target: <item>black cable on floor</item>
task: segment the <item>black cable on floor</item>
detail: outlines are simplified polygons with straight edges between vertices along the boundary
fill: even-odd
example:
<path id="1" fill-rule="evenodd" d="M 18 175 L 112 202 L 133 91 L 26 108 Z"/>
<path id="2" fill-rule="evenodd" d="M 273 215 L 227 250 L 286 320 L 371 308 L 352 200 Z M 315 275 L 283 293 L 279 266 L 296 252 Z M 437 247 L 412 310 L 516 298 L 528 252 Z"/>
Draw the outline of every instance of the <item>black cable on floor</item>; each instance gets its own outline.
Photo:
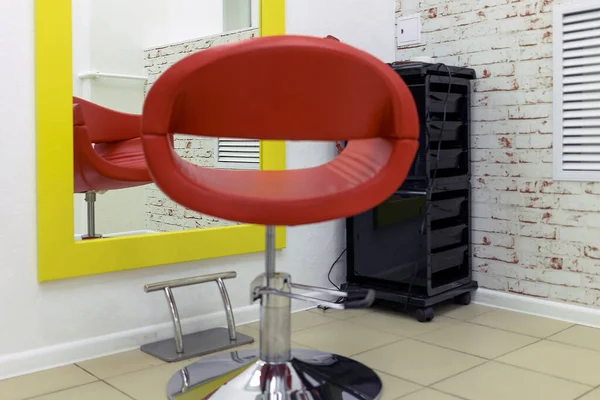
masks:
<path id="1" fill-rule="evenodd" d="M 331 278 L 331 274 L 335 266 L 339 261 L 345 253 L 347 249 L 345 248 L 333 263 L 330 268 L 327 277 L 328 277 L 328 281 L 338 290 L 340 290 L 340 287 L 333 282 Z M 343 301 L 343 298 L 338 298 L 335 302 L 335 303 L 339 303 Z M 317 307 L 324 310 L 330 309 L 328 307 L 320 306 Z"/>

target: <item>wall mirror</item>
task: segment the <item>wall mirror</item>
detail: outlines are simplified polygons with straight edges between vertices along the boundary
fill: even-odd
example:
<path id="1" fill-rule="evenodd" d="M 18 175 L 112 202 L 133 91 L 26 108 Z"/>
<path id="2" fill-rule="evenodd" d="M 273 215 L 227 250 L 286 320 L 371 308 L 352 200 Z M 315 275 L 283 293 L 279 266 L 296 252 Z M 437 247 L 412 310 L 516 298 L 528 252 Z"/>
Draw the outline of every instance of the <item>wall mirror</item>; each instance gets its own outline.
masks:
<path id="1" fill-rule="evenodd" d="M 94 170 L 94 156 L 119 168 L 134 164 L 142 141 L 129 134 L 107 139 L 100 134 L 89 137 L 78 136 L 73 126 L 73 103 L 102 106 L 122 118 L 134 118 L 141 113 L 145 94 L 163 71 L 183 57 L 222 44 L 258 36 L 284 34 L 284 0 L 102 0 L 35 0 L 37 166 L 38 281 L 46 281 L 256 252 L 264 250 L 264 227 L 237 223 L 195 213 L 174 203 L 147 179 L 120 184 Z M 175 150 L 188 161 L 212 168 L 232 168 L 285 169 L 285 147 L 284 142 L 222 139 L 215 137 L 194 137 L 175 135 Z M 279 227 L 277 235 L 277 248 L 285 247 L 285 227 Z"/>

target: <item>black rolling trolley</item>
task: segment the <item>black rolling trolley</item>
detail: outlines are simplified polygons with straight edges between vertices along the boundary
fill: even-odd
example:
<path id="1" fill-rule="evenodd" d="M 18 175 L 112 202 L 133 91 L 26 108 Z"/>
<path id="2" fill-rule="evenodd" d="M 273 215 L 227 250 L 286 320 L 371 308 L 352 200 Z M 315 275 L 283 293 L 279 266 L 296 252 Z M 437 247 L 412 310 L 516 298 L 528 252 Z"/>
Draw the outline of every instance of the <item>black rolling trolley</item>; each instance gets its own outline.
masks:
<path id="1" fill-rule="evenodd" d="M 420 146 L 418 154 L 407 179 L 391 198 L 377 207 L 347 220 L 347 282 L 344 286 L 351 288 L 370 288 L 376 291 L 378 299 L 399 303 L 416 309 L 416 318 L 422 322 L 431 321 L 434 316 L 432 306 L 453 299 L 457 303 L 465 305 L 470 303 L 472 291 L 478 287 L 472 279 L 470 249 L 470 81 L 475 78 L 475 70 L 448 66 L 441 64 L 399 63 L 391 65 L 408 85 L 417 103 L 421 127 Z"/>

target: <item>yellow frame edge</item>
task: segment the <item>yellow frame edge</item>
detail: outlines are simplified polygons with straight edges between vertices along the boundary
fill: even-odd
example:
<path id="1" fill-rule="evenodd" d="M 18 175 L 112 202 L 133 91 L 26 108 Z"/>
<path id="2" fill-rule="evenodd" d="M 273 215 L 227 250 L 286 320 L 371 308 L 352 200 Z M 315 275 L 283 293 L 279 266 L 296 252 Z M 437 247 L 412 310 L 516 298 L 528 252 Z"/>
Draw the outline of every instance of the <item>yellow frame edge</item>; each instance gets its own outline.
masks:
<path id="1" fill-rule="evenodd" d="M 41 282 L 99 274 L 264 251 L 264 226 L 248 225 L 145 235 L 78 242 L 74 241 L 72 138 L 72 37 L 71 0 L 35 0 L 35 31 L 36 137 L 38 280 Z M 262 0 L 260 8 L 260 31 L 262 36 L 285 34 L 285 0 Z M 285 143 L 281 141 L 263 141 L 261 145 L 261 169 L 285 169 Z M 285 248 L 286 243 L 286 227 L 277 227 L 277 249 Z"/>

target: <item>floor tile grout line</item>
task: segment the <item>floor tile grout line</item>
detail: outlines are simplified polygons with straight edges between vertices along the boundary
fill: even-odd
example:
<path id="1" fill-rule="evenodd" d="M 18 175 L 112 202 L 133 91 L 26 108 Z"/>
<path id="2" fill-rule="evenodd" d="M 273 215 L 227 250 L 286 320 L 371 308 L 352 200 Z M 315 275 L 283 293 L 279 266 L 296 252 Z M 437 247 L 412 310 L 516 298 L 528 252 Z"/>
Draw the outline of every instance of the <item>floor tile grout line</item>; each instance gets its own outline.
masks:
<path id="1" fill-rule="evenodd" d="M 496 358 L 509 354 L 515 351 L 520 350 L 527 346 L 535 344 L 545 340 L 560 344 L 571 346 L 576 348 L 588 350 L 600 353 L 600 350 L 599 350 L 570 343 L 560 342 L 551 338 L 574 327 L 579 326 L 584 326 L 577 324 L 573 324 L 561 330 L 544 337 L 535 336 L 497 327 L 475 323 L 470 320 L 459 320 L 459 321 L 470 324 L 509 333 L 511 333 L 535 339 L 537 339 L 537 341 L 505 354 L 497 357 Z M 421 342 L 428 343 L 422 340 L 418 340 L 417 336 L 429 334 L 430 332 L 426 332 L 409 338 L 417 340 Z M 436 329 L 438 330 L 448 328 L 451 326 L 447 326 Z M 600 328 L 591 328 L 596 329 L 600 331 Z M 445 318 L 451 318 L 450 316 Z M 432 332 L 436 331 L 434 329 Z"/>
<path id="2" fill-rule="evenodd" d="M 451 375 L 445 378 L 439 380 L 428 385 L 426 385 L 427 388 L 438 391 L 443 393 L 450 394 L 438 389 L 435 389 L 433 386 L 453 378 L 477 368 L 481 367 L 494 361 L 492 360 L 485 360 L 485 361 L 462 371 Z"/>
<path id="3" fill-rule="evenodd" d="M 482 367 L 490 363 L 497 363 L 518 369 L 535 373 L 556 379 L 579 385 L 586 386 L 590 388 L 584 395 L 600 387 L 600 385 L 594 387 L 588 384 L 574 381 L 567 378 L 561 377 L 530 369 L 498 361 L 495 359 L 488 359 L 477 357 L 484 362 L 481 363 L 456 373 L 427 385 L 413 381 L 404 377 L 379 369 L 373 368 L 374 370 L 393 377 L 401 379 L 408 382 L 422 386 L 426 388 L 454 396 L 462 399 L 463 398 L 452 393 L 444 392 L 444 391 L 433 387 L 433 386 L 456 377 L 474 369 Z M 400 398 L 406 397 L 411 394 L 407 394 Z M 544 339 L 540 339 L 541 342 Z M 579 397 L 573 400 L 579 399 Z"/>
<path id="4" fill-rule="evenodd" d="M 476 356 L 472 354 L 467 353 L 451 349 L 441 346 L 429 343 L 416 339 L 420 335 L 432 333 L 448 327 L 460 322 L 468 323 L 468 321 L 442 316 L 453 321 L 450 325 L 443 325 L 429 331 L 416 334 L 413 336 L 403 336 L 393 332 L 370 327 L 366 328 L 372 330 L 390 335 L 396 336 L 398 340 L 366 350 L 351 355 L 350 357 L 355 357 L 370 351 L 376 350 L 389 345 L 395 344 L 403 340 L 412 339 L 419 342 L 454 351 L 467 355 L 477 357 L 488 361 L 488 358 Z M 333 322 L 337 322 L 343 321 L 351 323 L 365 328 L 365 326 L 357 322 L 353 322 L 352 319 L 356 319 L 369 314 L 377 312 L 377 310 L 373 310 L 362 315 L 345 319 L 337 319 Z M 294 332 L 299 332 L 325 325 L 331 324 L 331 322 L 327 322 L 316 326 L 302 329 Z M 480 315 L 496 310 L 495 309 L 491 309 Z M 309 313 L 317 308 L 312 310 L 308 310 Z M 403 315 L 400 311 L 398 315 Z M 535 339 L 540 339 L 536 337 L 531 337 Z M 298 343 L 306 346 L 306 344 Z M 489 329 L 495 329 L 494 327 Z"/>
<path id="5" fill-rule="evenodd" d="M 411 338 L 418 342 L 431 345 L 443 349 L 452 351 L 480 359 L 485 360 L 485 362 L 467 370 L 463 371 L 464 372 L 477 367 L 482 366 L 490 362 L 495 362 L 528 371 L 533 372 L 554 378 L 560 379 L 566 381 L 577 384 L 591 387 L 591 385 L 585 383 L 579 382 L 566 378 L 554 375 L 549 374 L 544 372 L 522 367 L 504 362 L 497 360 L 500 358 L 513 353 L 524 349 L 528 347 L 544 341 L 545 339 L 540 339 L 535 342 L 526 345 L 510 351 L 495 358 L 490 359 L 472 354 L 438 345 L 417 340 L 415 338 Z M 441 381 L 434 383 L 431 385 L 441 382 Z M 384 372 L 388 374 L 390 373 Z M 459 374 L 453 375 L 455 376 Z M 393 375 L 397 377 L 399 376 Z M 448 378 L 444 378 L 444 380 Z"/>
<path id="6" fill-rule="evenodd" d="M 407 398 L 407 397 L 415 394 L 420 391 L 427 390 L 435 390 L 433 389 L 428 388 L 430 387 L 419 385 L 422 386 L 418 389 L 405 394 L 399 397 L 394 399 L 395 400 L 399 400 Z M 456 397 L 462 400 L 468 400 L 461 397 Z"/>
<path id="7" fill-rule="evenodd" d="M 389 331 L 371 327 L 367 327 L 368 329 L 372 329 L 377 331 L 383 333 L 394 335 L 403 338 L 411 338 L 420 335 L 428 334 L 434 332 L 447 328 L 460 321 L 461 320 L 456 320 L 448 317 L 444 317 L 444 318 L 452 320 L 452 323 L 445 325 L 439 326 L 433 329 L 429 330 L 425 332 L 418 333 L 412 336 L 406 336 L 396 333 Z M 358 325 L 362 327 L 366 327 L 364 325 L 348 320 L 348 322 L 350 322 L 356 325 Z"/>
<path id="8" fill-rule="evenodd" d="M 409 338 L 410 339 L 418 342 L 424 344 L 429 345 L 443 349 L 451 351 L 465 355 L 482 359 L 488 361 L 492 361 L 499 357 L 512 353 L 514 351 L 520 350 L 530 345 L 538 342 L 544 339 L 537 340 L 537 341 L 530 344 L 525 345 L 496 357 L 497 358 L 490 358 L 481 356 L 466 352 L 467 351 L 458 350 L 443 346 L 439 344 L 427 342 L 423 340 L 420 340 L 416 337 Z"/>
<path id="9" fill-rule="evenodd" d="M 589 391 L 585 393 L 579 397 L 573 400 L 580 400 L 584 397 L 593 392 L 597 390 L 600 390 L 600 384 L 594 387 Z"/>
<path id="10" fill-rule="evenodd" d="M 508 309 L 492 307 L 491 306 L 487 306 L 485 307 L 490 307 L 491 309 L 470 319 L 469 321 L 479 317 L 490 312 L 504 311 L 505 312 L 523 315 L 527 316 L 536 317 L 542 319 L 550 320 L 555 321 L 566 323 L 566 324 L 577 325 L 577 324 L 550 317 L 535 314 L 531 314 L 523 312 Z M 474 304 L 478 304 L 476 303 L 471 303 Z"/>
<path id="11" fill-rule="evenodd" d="M 407 340 L 409 338 L 399 337 L 395 341 L 381 345 L 374 347 L 374 348 L 349 355 L 348 358 L 353 358 L 361 355 L 368 352 L 380 349 L 384 347 L 399 343 L 400 342 Z"/>
<path id="12" fill-rule="evenodd" d="M 496 358 L 495 361 L 498 358 L 508 355 L 525 348 L 545 341 L 561 345 L 570 347 L 575 349 L 584 350 L 590 351 L 596 353 L 600 353 L 600 351 L 598 350 L 593 349 L 585 347 L 578 346 L 570 343 L 559 342 L 554 340 L 549 339 L 549 337 L 547 338 L 541 339 L 535 342 L 516 350 L 510 352 Z"/>
<path id="13" fill-rule="evenodd" d="M 435 332 L 453 325 L 453 324 L 461 322 L 465 323 L 469 323 L 469 321 L 463 319 L 448 317 L 442 314 L 438 316 L 454 321 L 448 325 L 443 325 L 435 328 L 426 332 L 419 333 L 412 336 L 404 336 L 390 331 L 378 329 L 372 327 L 368 327 L 368 329 L 372 329 L 379 332 L 388 334 L 393 335 L 399 338 L 397 341 L 380 346 L 378 346 L 372 349 L 360 352 L 352 355 L 351 357 L 357 356 L 369 351 L 375 350 L 385 346 L 397 343 L 400 341 L 408 339 L 414 339 L 418 336 Z M 383 311 L 385 310 L 372 309 L 362 315 L 357 316 L 344 319 L 339 319 L 336 321 L 345 321 L 362 327 L 366 326 L 351 320 L 357 319 L 364 316 L 369 314 L 376 313 L 379 311 Z M 498 309 L 490 307 L 490 309 L 472 318 L 476 318 L 487 313 L 498 310 Z M 398 316 L 405 316 L 410 318 L 407 313 L 398 311 Z M 316 312 L 318 313 L 317 309 L 312 309 L 307 312 Z M 328 325 L 330 322 L 323 324 L 318 326 Z M 297 332 L 311 328 L 306 328 L 295 332 Z M 468 355 L 473 356 L 472 354 L 464 353 Z M 487 327 L 491 329 L 495 329 L 496 328 Z M 482 358 L 487 360 L 487 358 L 479 357 Z M 540 339 L 536 337 L 532 338 Z M 443 346 L 437 346 L 443 348 Z"/>
<path id="14" fill-rule="evenodd" d="M 89 382 L 68 387 L 57 390 L 53 390 L 49 392 L 22 399 L 24 400 L 33 400 L 38 399 L 41 397 L 58 393 L 78 388 L 97 383 L 102 382 L 101 380 L 97 380 L 95 381 Z"/>
<path id="15" fill-rule="evenodd" d="M 574 324 L 570 324 L 572 325 L 564 329 L 550 335 L 545 338 L 547 340 L 552 337 L 564 332 L 573 328 L 577 326 L 581 326 L 582 325 Z"/>
<path id="16" fill-rule="evenodd" d="M 113 379 L 125 377 L 132 374 L 139 373 L 143 371 L 147 371 L 152 370 L 170 365 L 177 363 L 177 362 L 168 363 L 166 361 L 165 363 L 152 366 L 145 368 L 140 370 L 132 371 L 122 374 L 101 379 L 104 381 L 108 381 L 109 379 Z M 191 358 L 193 359 L 189 359 L 190 363 L 191 364 L 196 361 L 196 358 Z M 178 362 L 182 362 L 183 361 L 178 361 Z M 185 361 L 187 360 L 182 360 Z"/>
<path id="17" fill-rule="evenodd" d="M 102 380 L 102 383 L 103 382 L 112 388 L 116 390 L 121 393 L 127 397 L 132 400 L 138 400 L 131 395 L 130 395 L 119 388 L 115 386 L 109 382 L 105 380 Z"/>
<path id="18" fill-rule="evenodd" d="M 295 330 L 292 328 L 291 332 L 293 333 L 302 331 L 308 329 L 310 329 L 325 325 L 330 324 L 334 322 L 345 321 L 342 319 L 337 319 L 333 317 L 323 315 L 323 318 L 324 317 L 330 320 L 330 321 L 325 322 L 316 324 L 316 325 L 303 328 Z M 260 321 L 256 321 L 244 325 L 240 325 L 240 326 L 244 326 L 250 329 L 260 332 L 260 328 L 256 328 L 249 326 L 255 324 L 260 324 Z M 292 319 L 294 315 L 294 314 L 298 314 L 306 312 L 311 312 L 312 314 L 319 314 L 317 313 L 313 313 L 311 311 L 313 310 L 304 310 L 306 311 L 301 311 L 296 313 L 292 313 Z"/>
<path id="19" fill-rule="evenodd" d="M 93 373 L 77 363 L 73 364 L 73 365 L 87 373 L 94 377 L 98 380 L 102 380 L 102 378 Z"/>
<path id="20" fill-rule="evenodd" d="M 578 400 L 582 399 L 588 395 L 589 394 L 596 390 L 596 388 L 594 388 L 590 389 L 590 390 L 575 398 L 574 400 Z"/>
<path id="21" fill-rule="evenodd" d="M 574 344 L 570 343 L 559 342 L 555 341 L 557 340 L 543 339 L 543 341 L 551 342 L 556 344 L 560 344 L 561 345 L 576 348 L 574 349 L 585 350 L 590 351 L 596 353 L 600 353 L 600 351 L 588 348 L 589 347 L 584 347 L 578 346 Z"/>
<path id="22" fill-rule="evenodd" d="M 454 394 L 443 391 L 439 389 L 435 389 L 429 386 L 425 388 L 433 391 L 448 395 L 456 398 L 462 400 L 470 400 L 466 398 L 459 395 Z"/>
<path id="23" fill-rule="evenodd" d="M 292 329 L 292 333 L 302 331 L 308 329 L 314 328 L 320 326 L 329 324 L 335 322 L 343 321 L 346 319 L 339 319 L 329 316 L 321 315 L 331 320 L 326 322 L 322 323 L 309 327 L 303 328 L 296 330 Z M 255 331 L 260 332 L 260 328 L 255 328 L 249 325 L 260 324 L 260 319 L 259 321 L 255 321 L 237 325 L 237 327 L 244 327 L 248 329 L 251 329 Z M 306 310 L 292 313 L 292 318 L 294 314 L 306 313 L 317 314 L 321 314 L 315 309 Z"/>
<path id="24" fill-rule="evenodd" d="M 528 344 L 512 350 L 500 355 L 493 358 L 492 359 L 492 360 L 497 361 L 499 358 L 504 357 L 522 350 L 527 348 L 528 347 L 532 346 L 544 341 L 546 339 L 541 339 L 537 338 L 537 340 L 533 342 Z"/>
<path id="25" fill-rule="evenodd" d="M 600 384 L 596 386 L 589 391 L 579 397 L 573 400 L 579 400 L 591 393 L 597 390 L 600 390 Z"/>
<path id="26" fill-rule="evenodd" d="M 572 379 L 559 376 L 540 371 L 534 369 L 521 366 L 512 364 L 502 361 L 494 359 L 496 360 L 489 360 L 503 365 L 527 371 L 536 373 L 557 379 L 558 379 L 572 383 L 589 387 L 594 391 L 595 386 L 590 384 L 576 381 L 572 380 Z"/>
<path id="27" fill-rule="evenodd" d="M 169 363 L 163 361 L 159 364 L 153 365 L 148 365 L 144 367 L 123 373 L 112 376 L 106 377 L 102 377 L 97 375 L 78 364 L 73 364 L 75 365 L 87 373 L 93 376 L 98 380 L 101 381 L 105 381 L 108 379 L 112 379 L 116 378 L 130 374 L 140 372 L 151 369 L 157 367 L 168 365 Z"/>
<path id="28" fill-rule="evenodd" d="M 449 317 L 441 313 L 440 316 L 456 321 L 497 330 L 500 331 L 525 336 L 536 340 L 537 341 L 491 359 L 493 360 L 537 343 L 541 341 L 546 340 L 569 345 L 568 343 L 564 343 L 551 340 L 550 338 L 579 325 L 569 323 L 570 325 L 561 330 L 544 337 L 535 336 L 502 328 L 476 323 L 473 320 L 483 315 L 503 309 L 489 307 L 490 309 L 470 319 L 462 319 Z M 432 333 L 444 329 L 449 328 L 451 325 L 438 327 L 430 331 L 417 334 L 413 336 L 404 336 L 388 331 L 373 328 L 369 328 L 381 332 L 394 335 L 401 338 L 412 339 L 423 343 L 432 344 L 418 339 L 418 336 Z M 365 326 L 350 320 L 361 317 L 362 316 L 357 316 L 344 320 L 345 321 L 358 325 Z M 463 352 L 438 345 L 438 346 L 446 349 L 460 352 L 468 355 L 475 356 L 472 354 Z M 590 348 L 573 345 L 571 346 L 599 352 L 598 350 L 590 349 Z M 377 309 L 364 314 L 365 315 L 379 311 Z M 519 314 L 523 314 L 516 311 L 510 311 Z M 543 319 L 547 317 L 539 317 Z M 489 359 L 484 357 L 480 358 Z"/>
<path id="29" fill-rule="evenodd" d="M 446 314 L 457 309 L 461 309 L 461 307 L 468 307 L 466 306 L 458 306 L 458 307 L 445 313 L 439 314 L 439 316 L 442 316 L 446 318 L 450 318 L 455 320 L 464 322 L 468 322 L 471 320 L 479 317 L 490 312 L 499 310 L 498 308 L 494 308 L 490 307 L 490 309 L 469 319 L 465 319 L 452 317 Z"/>
<path id="30" fill-rule="evenodd" d="M 491 309 L 473 317 L 469 319 L 460 319 L 456 318 L 457 320 L 479 326 L 487 327 L 493 329 L 514 333 L 539 339 L 541 337 L 511 330 L 503 328 L 487 325 L 479 323 L 472 321 L 482 316 L 491 312 L 500 311 L 506 311 L 511 312 L 516 314 L 529 315 L 521 312 L 511 310 L 507 310 L 486 306 L 491 308 Z M 551 334 L 547 336 L 542 337 L 542 339 L 547 339 L 558 334 L 570 329 L 576 326 L 582 326 L 574 323 L 567 322 L 552 318 L 540 316 L 536 316 L 539 318 L 562 322 L 569 324 L 569 326 L 565 328 Z M 446 318 L 450 318 L 455 319 L 455 318 L 440 314 L 440 316 L 445 316 Z"/>
<path id="31" fill-rule="evenodd" d="M 443 349 L 452 351 L 473 357 L 479 358 L 485 360 L 494 360 L 493 358 L 489 358 L 476 355 L 463 351 L 454 349 L 437 344 L 428 342 L 418 338 L 421 335 L 425 335 L 438 330 L 446 328 L 449 326 L 445 326 L 434 330 L 417 334 L 413 336 L 401 336 L 394 334 L 399 337 L 398 341 L 384 345 L 352 355 L 352 357 L 374 350 L 393 344 L 403 340 L 412 340 L 424 344 L 429 345 Z M 530 337 L 537 340 L 536 343 L 544 339 Z M 531 344 L 528 344 L 517 349 L 514 351 L 521 349 Z M 513 350 L 509 352 L 498 356 L 499 357 L 511 353 Z M 392 334 L 388 332 L 384 332 L 384 333 Z"/>
<path id="32" fill-rule="evenodd" d="M 375 368 L 375 370 L 387 375 L 421 386 L 445 393 L 447 393 L 440 390 L 432 388 L 432 386 L 459 375 L 467 372 L 475 368 L 480 367 L 488 363 L 497 362 L 501 364 L 510 366 L 515 368 L 532 372 L 573 383 L 590 387 L 588 384 L 573 381 L 569 379 L 526 368 L 521 367 L 498 361 L 495 359 L 488 359 L 472 355 L 473 354 L 463 353 L 481 359 L 483 362 L 465 370 L 430 384 L 431 385 L 424 385 L 410 380 L 400 376 L 395 375 L 389 372 L 379 370 Z M 400 342 L 411 338 L 400 338 L 399 340 L 358 353 L 354 354 L 349 357 L 355 357 L 361 354 Z M 546 339 L 539 339 L 539 340 L 531 344 L 522 347 L 513 351 L 516 351 L 540 342 Z M 441 346 L 434 345 L 429 343 L 425 343 L 437 347 L 461 353 L 461 352 Z M 122 392 L 105 380 L 101 380 L 101 381 Z M 151 369 L 155 367 L 160 367 L 158 366 L 153 366 L 146 369 Z M 590 391 L 592 391 L 596 388 L 591 387 Z M 503 355 L 506 355 L 512 353 L 512 351 L 510 352 Z M 122 393 L 130 397 L 127 393 Z M 403 396 L 406 397 L 410 393 Z"/>
<path id="33" fill-rule="evenodd" d="M 478 364 L 456 373 L 445 378 L 443 378 L 430 384 L 425 384 L 410 380 L 405 377 L 399 376 L 392 373 L 381 370 L 382 369 L 372 368 L 374 370 L 393 377 L 398 378 L 403 380 L 417 385 L 422 386 L 422 388 L 430 388 L 434 390 L 440 391 L 431 387 L 431 386 L 439 383 L 445 380 L 459 375 L 463 373 L 482 366 L 486 364 L 495 361 L 493 360 L 485 359 L 477 356 L 482 362 Z"/>
<path id="34" fill-rule="evenodd" d="M 399 340 L 389 344 L 397 343 L 399 341 L 407 339 L 413 339 L 420 335 L 432 333 L 448 327 L 456 323 L 471 323 L 467 320 L 456 318 L 448 317 L 442 314 L 438 316 L 448 319 L 453 321 L 448 325 L 442 325 L 426 332 L 419 333 L 413 336 L 404 336 L 390 331 L 369 327 L 367 328 L 383 333 L 393 335 L 399 338 Z M 386 311 L 373 308 L 361 315 L 360 315 L 343 319 L 342 318 L 338 319 L 334 317 L 327 316 L 335 321 L 332 321 L 317 325 L 313 327 L 304 328 L 291 333 L 299 332 L 337 322 L 343 321 L 364 327 L 362 324 L 352 321 L 367 315 L 381 311 Z M 324 314 L 326 311 L 321 311 L 317 308 L 312 309 L 304 311 L 319 314 Z M 473 319 L 490 312 L 499 310 L 490 306 L 490 309 L 472 318 Z M 382 345 L 369 350 L 354 354 L 352 357 L 362 354 L 366 352 L 380 348 L 386 345 Z M 398 311 L 398 315 L 410 318 L 407 313 Z M 497 328 L 487 327 L 491 329 L 495 329 Z M 540 339 L 537 337 L 533 337 L 531 338 Z M 514 333 L 516 332 L 506 331 L 509 332 Z M 437 346 L 443 348 L 443 346 Z M 470 355 L 472 354 L 464 353 Z"/>
<path id="35" fill-rule="evenodd" d="M 378 333 L 382 333 L 387 335 L 394 336 L 397 340 L 383 345 L 377 346 L 371 349 L 362 351 L 358 353 L 351 355 L 351 357 L 373 350 L 380 348 L 384 346 L 392 344 L 402 340 L 408 339 L 408 337 L 399 335 L 391 332 L 373 328 L 367 327 L 366 326 L 354 323 L 353 324 L 365 329 L 369 329 Z M 295 333 L 307 330 L 313 328 L 307 328 L 297 331 L 291 333 Z M 331 324 L 329 323 L 313 327 L 316 328 L 323 326 Z M 344 320 L 340 320 L 336 322 L 342 321 L 351 323 L 350 321 Z M 299 344 L 306 345 L 301 343 L 296 340 L 295 342 Z M 292 340 L 294 342 L 293 337 Z"/>
<path id="36" fill-rule="evenodd" d="M 590 385 L 570 380 L 566 378 L 548 374 L 543 372 L 520 367 L 506 363 L 498 361 L 499 358 L 549 339 L 551 337 L 571 328 L 577 324 L 573 324 L 560 331 L 551 334 L 542 338 L 508 330 L 475 323 L 470 320 L 459 319 L 445 316 L 449 318 L 457 321 L 471 324 L 476 326 L 480 326 L 520 335 L 535 339 L 535 341 L 490 359 L 439 345 L 433 343 L 429 343 L 419 339 L 419 335 L 423 335 L 448 327 L 440 327 L 437 329 L 410 337 L 403 338 L 395 342 L 384 345 L 362 352 L 352 355 L 352 358 L 371 351 L 406 340 L 412 340 L 444 349 L 481 359 L 483 362 L 465 370 L 435 382 L 429 385 L 424 386 L 437 391 L 432 386 L 489 363 L 496 362 L 516 368 L 536 373 L 557 379 L 589 387 Z M 417 382 L 414 382 L 402 377 L 383 371 L 379 371 L 383 373 L 416 384 L 423 386 Z M 495 311 L 495 309 L 491 309 L 477 316 L 472 318 L 473 319 L 490 312 Z M 403 397 L 410 395 L 406 393 Z M 595 390 L 592 387 L 590 391 Z"/>
<path id="37" fill-rule="evenodd" d="M 496 357 L 490 360 L 494 360 L 498 358 L 509 354 L 545 340 L 572 346 L 577 348 L 593 350 L 591 349 L 566 343 L 558 342 L 550 340 L 549 338 L 574 327 L 577 324 L 574 324 L 562 330 L 545 337 L 539 337 L 525 334 L 500 328 L 479 324 L 468 321 L 463 321 L 461 322 L 474 325 L 509 333 L 511 333 L 527 337 L 532 339 L 536 339 L 536 341 L 518 348 L 509 352 Z M 470 355 L 488 359 L 488 358 L 479 356 L 439 345 L 422 340 L 424 339 L 419 339 L 419 336 L 428 334 L 431 332 L 426 332 L 421 334 L 416 335 L 410 338 L 419 342 L 433 345 L 455 351 Z M 444 327 L 440 329 L 450 328 L 451 326 Z"/>
<path id="38" fill-rule="evenodd" d="M 473 322 L 470 320 L 464 320 L 461 322 L 481 327 L 483 327 L 509 333 L 515 334 L 532 338 L 537 339 L 544 339 L 547 337 L 541 337 L 523 333 L 503 328 L 491 326 Z M 570 327 L 566 329 L 568 329 L 572 327 L 571 325 Z M 550 335 L 551 336 L 555 334 Z"/>
<path id="39" fill-rule="evenodd" d="M 421 383 L 416 382 L 406 378 L 395 375 L 389 372 L 384 371 L 380 369 L 374 368 L 372 368 L 374 371 L 383 374 L 396 378 L 400 379 L 405 381 L 419 386 L 420 388 L 415 391 L 415 392 L 424 388 L 427 388 L 428 386 Z"/>
<path id="40" fill-rule="evenodd" d="M 309 327 L 299 329 L 295 330 L 292 329 L 291 332 L 293 334 L 299 332 L 305 331 L 306 330 L 320 327 L 331 324 L 336 322 L 340 322 L 342 320 L 337 320 L 332 318 L 331 317 L 332 321 L 325 322 L 320 324 Z"/>
<path id="41" fill-rule="evenodd" d="M 469 371 L 477 368 L 482 367 L 487 364 L 493 363 L 497 363 L 505 365 L 522 370 L 532 372 L 552 378 L 561 380 L 579 385 L 590 387 L 590 390 L 578 397 L 572 400 L 577 400 L 583 397 L 593 391 L 600 386 L 593 387 L 590 385 L 584 383 L 573 381 L 569 379 L 552 375 L 538 371 L 518 366 L 505 363 L 495 360 L 488 360 L 483 363 L 441 380 L 431 384 L 427 386 L 427 388 L 441 392 L 450 395 L 457 397 L 462 398 L 462 397 L 452 393 L 446 392 L 440 389 L 434 388 L 433 386 L 456 377 Z"/>
<path id="42" fill-rule="evenodd" d="M 464 319 L 452 317 L 446 314 L 454 310 L 459 309 L 466 306 L 460 306 L 458 307 L 439 315 L 439 316 L 459 322 L 465 323 L 497 330 L 520 335 L 530 337 L 536 339 L 547 339 L 574 327 L 579 325 L 577 324 L 568 323 L 571 324 L 567 327 L 551 334 L 547 336 L 540 337 L 504 328 L 487 325 L 479 323 L 472 321 L 486 314 L 493 312 L 498 311 L 503 309 L 486 306 L 484 307 L 489 307 L 490 309 L 469 319 Z M 421 334 L 428 334 L 435 331 L 442 329 L 449 328 L 449 326 L 441 326 L 437 328 L 427 332 Z M 517 311 L 506 310 L 518 314 L 524 314 Z M 547 319 L 554 320 L 556 319 L 544 317 L 539 317 Z M 377 313 L 377 310 L 373 311 Z M 402 314 L 409 315 L 404 313 Z"/>
<path id="43" fill-rule="evenodd" d="M 596 353 L 600 353 L 600 349 L 595 349 L 590 347 L 586 347 L 580 346 L 570 343 L 563 342 L 555 340 L 554 340 L 550 337 L 543 340 L 545 340 L 554 343 L 574 347 L 581 349 L 595 352 Z"/>

